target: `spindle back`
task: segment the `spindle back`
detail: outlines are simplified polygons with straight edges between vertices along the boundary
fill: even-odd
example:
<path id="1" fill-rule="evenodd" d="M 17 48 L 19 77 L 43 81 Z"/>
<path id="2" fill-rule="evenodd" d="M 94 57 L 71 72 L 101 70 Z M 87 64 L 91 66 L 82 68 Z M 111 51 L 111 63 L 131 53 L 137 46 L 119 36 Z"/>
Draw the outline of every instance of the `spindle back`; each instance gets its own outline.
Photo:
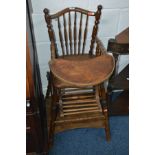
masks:
<path id="1" fill-rule="evenodd" d="M 78 55 L 85 54 L 85 49 L 86 45 L 89 19 L 90 16 L 94 17 L 94 24 L 92 32 L 90 45 L 89 54 L 92 55 L 93 53 L 94 45 L 98 29 L 98 26 L 101 14 L 102 7 L 103 6 L 99 5 L 96 12 L 94 12 L 75 7 L 73 7 L 67 8 L 61 11 L 51 15 L 50 16 L 49 11 L 46 7 L 44 10 L 45 16 L 45 22 L 46 20 L 49 36 L 51 43 L 51 58 L 58 58 L 59 56 L 72 55 Z M 59 45 L 58 47 L 57 43 L 60 42 L 61 49 L 58 49 Z M 79 14 L 80 19 L 78 22 L 77 16 Z M 57 24 L 53 26 L 53 22 L 56 22 Z M 85 21 L 83 20 L 85 15 Z M 58 34 L 56 36 L 55 32 L 56 33 Z M 54 29 L 58 28 L 57 29 L 57 30 Z"/>

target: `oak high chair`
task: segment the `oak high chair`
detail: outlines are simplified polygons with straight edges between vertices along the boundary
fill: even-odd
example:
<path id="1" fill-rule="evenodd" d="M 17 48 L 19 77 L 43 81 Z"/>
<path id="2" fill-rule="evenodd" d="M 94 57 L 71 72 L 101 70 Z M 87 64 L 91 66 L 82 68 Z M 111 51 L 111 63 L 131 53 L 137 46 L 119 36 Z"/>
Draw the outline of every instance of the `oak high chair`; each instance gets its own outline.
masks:
<path id="1" fill-rule="evenodd" d="M 89 127 L 100 128 L 102 127 L 105 128 L 106 138 L 108 140 L 110 140 L 110 130 L 108 120 L 107 108 L 103 108 L 100 103 L 100 99 L 102 99 L 103 95 L 103 82 L 112 74 L 114 67 L 114 60 L 112 56 L 107 53 L 102 43 L 97 37 L 98 26 L 101 14 L 102 7 L 100 4 L 96 12 L 89 11 L 79 8 L 75 7 L 67 8 L 55 14 L 50 15 L 48 9 L 44 9 L 45 18 L 47 25 L 49 36 L 51 43 L 51 61 L 49 62 L 50 70 L 50 79 L 48 87 L 51 92 L 51 105 L 52 109 L 51 116 L 51 122 L 49 132 L 49 144 L 53 143 L 53 134 L 59 132 L 70 129 Z M 89 52 L 86 52 L 85 47 L 87 42 L 88 20 L 94 16 L 95 23 L 93 27 L 90 44 Z M 57 43 L 60 41 L 61 48 L 59 50 Z M 53 26 L 53 22 L 57 22 L 57 25 Z M 80 18 L 79 23 L 77 18 L 78 14 Z M 85 17 L 85 21 L 83 21 L 83 17 Z M 83 27 L 84 23 L 86 25 Z"/>

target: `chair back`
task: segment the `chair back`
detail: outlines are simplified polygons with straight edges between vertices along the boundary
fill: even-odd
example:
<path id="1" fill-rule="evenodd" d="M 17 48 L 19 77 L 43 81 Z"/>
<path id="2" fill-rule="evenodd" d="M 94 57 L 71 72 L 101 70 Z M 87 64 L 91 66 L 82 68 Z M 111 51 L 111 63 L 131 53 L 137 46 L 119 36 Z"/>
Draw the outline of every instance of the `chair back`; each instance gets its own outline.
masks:
<path id="1" fill-rule="evenodd" d="M 98 29 L 98 26 L 101 14 L 102 7 L 103 6 L 99 5 L 96 12 L 94 12 L 75 7 L 73 7 L 67 8 L 61 11 L 51 15 L 50 16 L 49 11 L 46 7 L 44 10 L 45 18 L 45 20 L 47 24 L 48 32 L 51 43 L 51 58 L 57 58 L 61 56 L 72 55 L 78 55 L 85 54 L 85 49 L 87 40 L 87 36 L 89 20 L 90 16 L 95 18 L 94 19 L 94 24 L 92 32 L 91 37 L 89 52 L 90 55 L 94 55 L 93 54 L 94 45 Z M 79 19 L 78 21 L 78 17 L 80 17 Z"/>

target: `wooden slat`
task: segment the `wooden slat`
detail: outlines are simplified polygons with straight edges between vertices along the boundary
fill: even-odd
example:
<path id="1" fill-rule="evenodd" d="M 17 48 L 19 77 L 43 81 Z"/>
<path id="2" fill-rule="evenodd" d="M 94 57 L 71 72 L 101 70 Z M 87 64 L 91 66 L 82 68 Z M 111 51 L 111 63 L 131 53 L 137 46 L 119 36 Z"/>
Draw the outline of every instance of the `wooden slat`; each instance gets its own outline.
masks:
<path id="1" fill-rule="evenodd" d="M 74 91 L 79 91 L 88 90 L 92 90 L 92 87 L 87 87 L 89 88 L 77 88 L 69 89 L 65 89 L 65 92 Z"/>
<path id="2" fill-rule="evenodd" d="M 82 27 L 82 20 L 83 14 L 81 12 L 80 23 L 79 30 L 79 34 L 78 47 L 78 54 L 80 54 L 81 43 L 81 39 Z"/>
<path id="3" fill-rule="evenodd" d="M 63 103 L 61 99 L 59 101 L 60 115 L 60 116 L 64 116 L 63 109 Z"/>
<path id="4" fill-rule="evenodd" d="M 81 95 L 79 94 L 83 95 L 88 93 L 88 90 L 87 92 L 83 91 L 79 91 L 73 92 L 75 91 L 71 91 L 67 92 L 63 95 L 73 95 L 71 94 L 76 95 Z M 91 89 L 89 92 L 90 95 L 90 93 L 94 93 L 93 89 L 92 91 Z"/>
<path id="5" fill-rule="evenodd" d="M 88 99 L 86 100 L 79 100 L 71 101 L 63 102 L 63 106 L 65 104 L 70 104 L 83 103 L 92 103 L 97 101 L 94 99 Z"/>
<path id="6" fill-rule="evenodd" d="M 76 26 L 77 20 L 76 22 L 77 18 L 77 14 L 75 10 L 74 21 L 74 54 L 76 54 L 76 46 L 77 36 L 76 32 L 77 34 L 77 30 Z"/>
<path id="7" fill-rule="evenodd" d="M 76 104 L 72 105 L 64 105 L 63 108 L 70 108 L 83 107 L 98 107 L 98 105 L 96 104 Z"/>
<path id="8" fill-rule="evenodd" d="M 71 56 L 73 52 L 72 45 L 72 35 L 71 22 L 71 16 L 69 11 L 69 33 L 70 47 L 70 52 Z"/>
<path id="9" fill-rule="evenodd" d="M 64 116 L 67 115 L 65 116 L 70 115 L 74 115 L 78 114 L 87 113 L 100 112 L 100 110 L 88 110 L 87 112 L 85 111 L 72 112 L 64 113 Z"/>
<path id="10" fill-rule="evenodd" d="M 70 109 L 63 109 L 63 111 L 64 113 L 69 112 L 74 112 L 83 111 L 87 112 L 87 110 L 97 110 L 99 108 L 97 107 L 85 107 L 87 108 L 81 107 L 83 108 Z"/>
<path id="11" fill-rule="evenodd" d="M 106 118 L 102 115 L 100 116 L 94 116 L 83 118 L 70 119 L 64 120 L 56 120 L 55 123 L 64 123 L 67 122 L 65 123 L 70 122 L 79 122 L 81 120 L 90 120 L 95 119 L 99 119 L 103 118 L 101 119 Z"/>
<path id="12" fill-rule="evenodd" d="M 69 54 L 68 45 L 68 38 L 66 26 L 66 21 L 65 14 L 63 14 L 64 28 L 64 35 L 65 39 L 66 51 L 67 56 Z"/>
<path id="13" fill-rule="evenodd" d="M 63 42 L 63 38 L 61 30 L 61 26 L 59 16 L 58 19 L 58 24 L 59 34 L 60 40 L 62 51 L 63 57 L 65 54 Z"/>
<path id="14" fill-rule="evenodd" d="M 84 32 L 84 39 L 83 43 L 82 54 L 84 54 L 85 47 L 87 34 L 88 25 L 88 21 L 89 17 L 87 14 L 86 23 L 86 24 Z"/>
<path id="15" fill-rule="evenodd" d="M 95 98 L 95 96 L 94 95 L 90 95 L 88 96 L 75 96 L 63 98 L 61 99 L 66 100 L 71 100 L 78 99 L 82 99 Z"/>
<path id="16" fill-rule="evenodd" d="M 76 96 L 80 96 L 89 95 L 93 95 L 95 93 L 91 92 L 87 93 L 89 92 L 79 92 L 75 94 L 74 92 L 74 94 L 72 93 L 63 94 L 62 98 L 63 96 L 63 98 L 67 97 Z"/>

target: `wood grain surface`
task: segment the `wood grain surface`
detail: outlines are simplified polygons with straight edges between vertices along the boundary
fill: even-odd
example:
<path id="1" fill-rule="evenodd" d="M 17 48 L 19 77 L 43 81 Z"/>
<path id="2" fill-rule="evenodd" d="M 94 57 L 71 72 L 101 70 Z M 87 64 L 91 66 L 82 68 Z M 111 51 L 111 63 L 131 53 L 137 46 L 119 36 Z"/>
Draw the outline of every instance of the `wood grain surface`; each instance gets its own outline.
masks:
<path id="1" fill-rule="evenodd" d="M 52 73 L 59 79 L 65 82 L 74 86 L 80 87 L 84 87 L 89 86 L 96 85 L 102 82 L 108 78 L 112 73 L 114 68 L 114 60 L 112 56 L 107 54 L 104 54 L 104 55 L 88 60 L 78 61 L 59 59 L 55 59 L 52 63 L 51 61 L 49 62 Z"/>

